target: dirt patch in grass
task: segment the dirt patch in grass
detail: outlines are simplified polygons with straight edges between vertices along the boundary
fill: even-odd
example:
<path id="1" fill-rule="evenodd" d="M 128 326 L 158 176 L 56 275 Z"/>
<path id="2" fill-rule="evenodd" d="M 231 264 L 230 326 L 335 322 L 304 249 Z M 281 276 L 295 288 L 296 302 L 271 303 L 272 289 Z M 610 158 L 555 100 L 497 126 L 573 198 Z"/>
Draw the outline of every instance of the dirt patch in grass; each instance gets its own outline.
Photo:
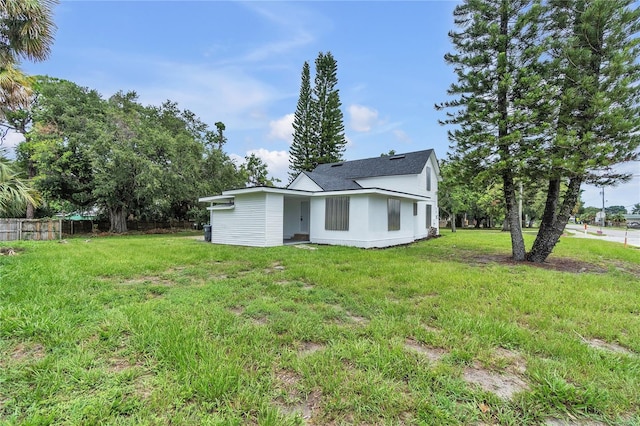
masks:
<path id="1" fill-rule="evenodd" d="M 300 346 L 298 350 L 298 354 L 301 356 L 307 356 L 312 354 L 323 349 L 324 349 L 325 345 L 313 342 L 303 342 Z"/>
<path id="2" fill-rule="evenodd" d="M 425 324 L 423 327 L 425 331 L 433 333 L 437 333 L 441 332 L 441 329 Z"/>
<path id="3" fill-rule="evenodd" d="M 266 268 L 262 271 L 266 274 L 269 274 L 277 272 L 281 272 L 285 270 L 285 267 L 278 262 L 274 262 L 269 268 Z"/>
<path id="4" fill-rule="evenodd" d="M 557 419 L 553 418 L 546 421 L 544 426 L 605 426 L 606 424 L 601 422 L 590 420 L 576 420 L 578 419 L 565 420 Z"/>
<path id="5" fill-rule="evenodd" d="M 232 307 L 234 308 L 230 308 L 230 311 L 237 316 L 241 316 L 244 313 L 245 309 L 244 307 Z"/>
<path id="6" fill-rule="evenodd" d="M 510 399 L 517 393 L 528 389 L 528 385 L 517 375 L 509 372 L 500 373 L 482 368 L 479 364 L 475 364 L 471 367 L 465 368 L 463 375 L 464 381 L 478 386 L 485 391 L 491 392 L 495 394 L 499 397 L 506 400 Z"/>
<path id="7" fill-rule="evenodd" d="M 268 323 L 268 318 L 265 316 L 253 316 L 255 317 L 251 317 L 251 321 L 252 321 L 254 325 L 264 326 L 265 325 Z"/>
<path id="8" fill-rule="evenodd" d="M 427 357 L 430 362 L 434 363 L 439 361 L 442 357 L 448 353 L 445 349 L 427 346 L 412 339 L 406 339 L 404 344 L 405 348 L 411 351 L 416 352 Z"/>
<path id="9" fill-rule="evenodd" d="M 570 258 L 565 258 L 549 257 L 544 263 L 524 262 L 519 262 L 515 261 L 509 256 L 502 254 L 484 254 L 473 253 L 460 257 L 466 259 L 467 263 L 474 265 L 481 265 L 494 264 L 514 266 L 526 266 L 563 272 L 574 273 L 608 273 L 607 269 L 600 265 Z M 640 268 L 634 272 L 640 276 Z"/>
<path id="10" fill-rule="evenodd" d="M 24 251 L 24 248 L 14 247 L 0 247 L 0 255 L 9 256 L 13 256 L 17 255 L 21 252 Z"/>
<path id="11" fill-rule="evenodd" d="M 119 373 L 131 368 L 134 367 L 126 358 L 118 357 L 113 357 L 108 360 L 108 371 L 114 373 Z"/>
<path id="12" fill-rule="evenodd" d="M 136 394 L 140 396 L 144 400 L 148 400 L 153 393 L 153 386 L 151 382 L 153 378 L 153 373 L 145 373 L 135 379 L 134 386 Z"/>
<path id="13" fill-rule="evenodd" d="M 22 362 L 28 361 L 30 362 L 39 360 L 43 359 L 46 355 L 45 348 L 41 344 L 35 343 L 19 343 L 11 352 L 10 357 L 13 361 Z"/>
<path id="14" fill-rule="evenodd" d="M 165 279 L 157 276 L 143 276 L 137 278 L 123 281 L 118 283 L 125 286 L 130 285 L 151 284 L 159 286 L 171 287 L 176 285 L 175 281 Z"/>
<path id="15" fill-rule="evenodd" d="M 313 420 L 314 414 L 318 411 L 322 397 L 321 391 L 317 389 L 312 390 L 308 395 L 304 395 L 300 390 L 301 377 L 297 373 L 286 370 L 280 370 L 275 373 L 278 387 L 282 390 L 283 395 L 277 398 L 274 402 L 284 415 L 292 415 L 297 414 L 301 416 L 305 424 L 314 424 Z"/>
<path id="16" fill-rule="evenodd" d="M 347 312 L 347 317 L 350 321 L 359 325 L 367 325 L 370 321 L 370 320 L 366 318 L 361 316 L 355 315 L 349 312 Z"/>
<path id="17" fill-rule="evenodd" d="M 526 371 L 526 362 L 523 356 L 518 352 L 503 348 L 499 348 L 494 351 L 494 355 L 499 359 L 497 361 L 501 363 L 505 362 L 507 363 L 506 370 L 511 373 L 516 375 L 520 374 L 524 374 Z"/>
<path id="18" fill-rule="evenodd" d="M 634 355 L 635 353 L 624 347 L 620 345 L 613 343 L 609 343 L 599 339 L 590 339 L 588 340 L 584 339 L 584 342 L 590 347 L 611 352 L 628 355 Z"/>

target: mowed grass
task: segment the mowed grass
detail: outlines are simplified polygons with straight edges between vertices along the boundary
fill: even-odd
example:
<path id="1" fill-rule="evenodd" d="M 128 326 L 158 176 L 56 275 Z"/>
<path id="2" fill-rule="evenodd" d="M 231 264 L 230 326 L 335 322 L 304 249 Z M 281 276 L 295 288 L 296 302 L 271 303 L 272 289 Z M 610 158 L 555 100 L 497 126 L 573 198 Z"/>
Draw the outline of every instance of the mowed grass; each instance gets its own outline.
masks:
<path id="1" fill-rule="evenodd" d="M 550 259 L 567 261 L 573 269 L 565 271 L 509 263 L 509 234 L 492 231 L 461 231 L 454 234 L 443 230 L 444 237 L 380 251 L 326 246 L 259 248 L 217 246 L 181 236 L 137 236 L 70 240 L 65 244 L 54 242 L 7 243 L 18 255 L 0 257 L 0 424 L 231 424 L 287 425 L 302 424 L 423 424 L 427 425 L 640 424 L 640 250 L 598 241 L 563 238 Z M 518 384 L 508 395 L 501 391 Z"/>

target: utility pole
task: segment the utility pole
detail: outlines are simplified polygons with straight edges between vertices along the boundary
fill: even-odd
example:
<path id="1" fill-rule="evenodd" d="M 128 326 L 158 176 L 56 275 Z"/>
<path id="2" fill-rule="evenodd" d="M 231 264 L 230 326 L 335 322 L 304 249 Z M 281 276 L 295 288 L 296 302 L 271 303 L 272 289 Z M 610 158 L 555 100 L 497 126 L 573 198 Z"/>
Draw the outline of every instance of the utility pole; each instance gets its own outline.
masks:
<path id="1" fill-rule="evenodd" d="M 605 204 L 604 185 L 602 187 L 602 227 L 605 227 L 606 225 L 606 217 Z"/>

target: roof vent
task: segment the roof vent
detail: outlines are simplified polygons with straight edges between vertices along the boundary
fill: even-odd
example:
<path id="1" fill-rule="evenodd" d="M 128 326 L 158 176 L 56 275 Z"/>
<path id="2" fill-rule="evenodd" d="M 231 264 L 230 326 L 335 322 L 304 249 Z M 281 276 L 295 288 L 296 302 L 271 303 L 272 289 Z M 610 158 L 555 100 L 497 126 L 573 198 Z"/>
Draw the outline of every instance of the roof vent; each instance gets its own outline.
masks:
<path id="1" fill-rule="evenodd" d="M 331 167 L 338 167 L 343 165 L 343 163 L 339 163 L 335 164 L 332 164 Z"/>
<path id="2" fill-rule="evenodd" d="M 402 159 L 405 158 L 405 155 L 395 155 L 391 157 L 390 156 L 390 160 Z"/>

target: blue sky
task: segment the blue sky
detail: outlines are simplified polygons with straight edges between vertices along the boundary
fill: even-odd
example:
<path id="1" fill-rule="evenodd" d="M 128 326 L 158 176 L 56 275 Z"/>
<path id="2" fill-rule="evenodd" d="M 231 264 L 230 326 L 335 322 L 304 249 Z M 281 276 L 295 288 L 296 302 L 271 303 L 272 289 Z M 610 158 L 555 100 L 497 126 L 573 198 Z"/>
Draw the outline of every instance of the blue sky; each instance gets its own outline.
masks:
<path id="1" fill-rule="evenodd" d="M 226 123 L 227 154 L 239 159 L 252 152 L 265 159 L 271 175 L 287 181 L 288 153 L 291 136 L 291 123 L 299 92 L 303 61 L 313 62 L 320 51 L 330 51 L 338 62 L 338 82 L 348 143 L 345 156 L 348 160 L 376 156 L 389 151 L 404 152 L 434 148 L 439 159 L 445 159 L 448 149 L 447 128 L 437 124 L 445 113 L 435 111 L 433 104 L 447 100 L 446 90 L 454 78 L 453 69 L 445 64 L 442 56 L 452 48 L 446 34 L 454 27 L 452 13 L 457 1 L 253 1 L 63 1 L 55 8 L 56 38 L 50 58 L 42 63 L 22 63 L 22 69 L 29 74 L 44 74 L 65 79 L 99 91 L 105 98 L 120 90 L 137 92 L 142 103 L 158 105 L 168 99 L 195 113 L 212 127 L 217 120 Z M 605 189 L 606 205 L 629 205 L 640 202 L 640 175 L 629 184 Z M 599 189 L 587 187 L 583 197 L 587 205 L 602 206 Z M 639 164 L 626 165 L 624 169 L 639 174 Z"/>

